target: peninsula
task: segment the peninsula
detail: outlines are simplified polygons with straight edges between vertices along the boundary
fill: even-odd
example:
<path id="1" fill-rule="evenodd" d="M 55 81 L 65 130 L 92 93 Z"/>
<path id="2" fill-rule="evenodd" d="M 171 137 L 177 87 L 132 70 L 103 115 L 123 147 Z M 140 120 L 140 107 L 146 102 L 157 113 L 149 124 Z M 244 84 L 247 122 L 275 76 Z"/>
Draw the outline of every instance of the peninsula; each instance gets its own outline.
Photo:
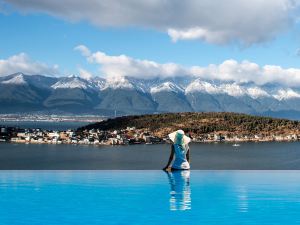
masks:
<path id="1" fill-rule="evenodd" d="M 120 117 L 112 119 L 105 120 L 98 123 L 91 124 L 78 129 L 79 132 L 95 129 L 105 131 L 120 131 L 125 130 L 129 127 L 133 127 L 137 130 L 142 132 L 144 131 L 155 137 L 158 137 L 162 139 L 166 138 L 168 134 L 175 130 L 182 129 L 192 137 L 194 142 L 227 141 L 275 141 L 296 140 L 300 139 L 300 122 L 291 120 L 249 115 L 237 113 L 219 112 L 202 112 L 198 113 L 194 112 L 187 112 L 185 113 L 170 113 Z"/>
<path id="2" fill-rule="evenodd" d="M 300 122 L 290 120 L 248 115 L 244 114 L 218 112 L 220 113 L 192 113 L 188 112 L 186 113 L 172 113 L 145 115 L 119 117 L 105 120 L 82 127 L 75 130 L 58 131 L 37 129 L 39 128 L 26 129 L 11 127 L 0 126 L 0 140 L 6 142 L 29 143 L 73 144 L 115 145 L 148 143 L 148 144 L 168 142 L 168 134 L 175 130 L 181 129 L 191 136 L 193 142 L 233 142 L 256 141 L 296 141 L 300 140 Z"/>

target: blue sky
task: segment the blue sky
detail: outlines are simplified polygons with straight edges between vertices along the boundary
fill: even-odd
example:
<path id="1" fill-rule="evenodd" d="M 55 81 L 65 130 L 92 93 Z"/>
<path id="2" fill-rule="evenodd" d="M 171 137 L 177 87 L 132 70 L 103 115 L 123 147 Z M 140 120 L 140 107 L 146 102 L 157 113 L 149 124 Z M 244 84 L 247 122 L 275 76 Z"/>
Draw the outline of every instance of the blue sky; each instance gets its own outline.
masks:
<path id="1" fill-rule="evenodd" d="M 175 27 L 176 32 L 185 31 L 190 28 L 189 24 L 195 25 L 193 20 L 188 20 L 185 24 L 176 26 L 182 22 L 170 21 L 161 21 L 167 24 L 162 26 L 151 18 L 140 23 L 138 15 L 132 18 L 122 18 L 118 21 L 108 18 L 98 20 L 88 7 L 80 16 L 73 15 L 76 10 L 81 11 L 75 7 L 69 15 L 55 9 L 58 5 L 41 4 L 42 1 L 31 0 L 27 5 L 21 1 L 16 0 L 12 1 L 1 1 L 0 20 L 1 33 L 0 38 L 0 60 L 7 60 L 13 56 L 24 52 L 32 62 L 40 62 L 50 66 L 59 65 L 59 75 L 78 74 L 78 68 L 82 68 L 96 75 L 102 75 L 105 71 L 101 70 L 101 63 L 95 63 L 87 62 L 87 57 L 83 57 L 78 51 L 74 51 L 75 46 L 84 45 L 94 52 L 100 51 L 110 56 L 118 56 L 123 54 L 134 59 L 149 60 L 162 64 L 171 62 L 186 67 L 196 66 L 205 67 L 210 64 L 218 65 L 230 59 L 240 62 L 247 60 L 262 66 L 267 65 L 274 65 L 286 68 L 299 68 L 300 57 L 296 55 L 300 45 L 298 17 L 291 22 L 290 15 L 294 13 L 296 6 L 290 11 L 285 10 L 282 16 L 269 21 L 263 27 L 264 31 L 254 29 L 254 24 L 260 24 L 258 12 L 249 15 L 250 20 L 253 19 L 253 24 L 244 23 L 250 29 L 237 28 L 237 32 L 230 33 L 226 30 L 235 30 L 235 23 L 239 19 L 237 14 L 232 24 L 224 23 L 224 29 L 220 29 L 220 36 L 224 34 L 224 38 L 220 40 L 206 33 L 202 36 L 194 38 L 184 36 L 176 41 L 172 41 L 173 36 L 168 35 L 169 28 Z M 208 17 L 196 18 L 198 27 L 202 26 L 207 28 L 207 33 L 219 29 L 215 25 L 211 25 L 213 20 Z M 277 7 L 272 10 L 280 10 L 277 5 L 270 3 L 270 7 Z M 7 71 L 13 71 L 5 69 L 1 70 L 1 63 L 0 70 L 1 75 Z M 209 4 L 202 7 L 211 7 L 215 10 L 216 6 Z M 259 37 L 252 36 L 255 32 L 259 33 Z M 288 0 L 277 0 L 283 2 L 288 2 Z M 202 24 L 202 20 L 209 21 Z M 224 20 L 228 17 L 225 13 Z M 100 14 L 102 9 L 99 5 Z M 277 30 L 276 26 L 281 28 Z"/>

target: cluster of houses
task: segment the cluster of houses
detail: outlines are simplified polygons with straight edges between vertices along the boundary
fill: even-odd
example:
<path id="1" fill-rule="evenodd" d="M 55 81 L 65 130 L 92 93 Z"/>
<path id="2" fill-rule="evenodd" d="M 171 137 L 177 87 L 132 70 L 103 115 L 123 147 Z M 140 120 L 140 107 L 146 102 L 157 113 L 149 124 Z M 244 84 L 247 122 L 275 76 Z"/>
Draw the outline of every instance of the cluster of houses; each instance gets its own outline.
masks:
<path id="1" fill-rule="evenodd" d="M 202 134 L 194 138 L 193 139 L 194 142 L 252 142 L 256 142 L 261 141 L 259 142 L 280 141 L 296 141 L 300 140 L 300 135 L 298 134 L 293 133 L 289 134 L 241 134 L 235 134 L 229 133 L 225 134 L 219 133 L 211 133 L 209 134 Z"/>
<path id="2" fill-rule="evenodd" d="M 139 130 L 132 127 L 128 127 L 127 129 L 110 131 L 103 131 L 95 129 L 87 130 L 80 132 L 72 130 L 61 131 L 57 131 L 37 129 L 23 129 L 11 127 L 0 127 L 0 142 L 29 143 L 68 144 L 83 144 L 106 145 L 117 145 L 136 144 L 140 144 L 144 143 L 149 144 L 163 143 L 168 140 L 151 135 L 148 130 Z"/>
<path id="3" fill-rule="evenodd" d="M 167 137 L 158 137 L 154 135 L 147 129 L 137 129 L 134 127 L 127 127 L 126 129 L 110 131 L 104 131 L 95 129 L 80 131 L 69 130 L 63 131 L 57 131 L 37 129 L 23 129 L 12 127 L 0 127 L 0 142 L 27 143 L 37 143 L 60 144 L 82 144 L 105 145 L 117 145 L 140 144 L 144 143 L 147 144 L 151 144 L 164 143 L 169 141 Z M 208 134 L 192 135 L 193 142 L 232 142 L 255 141 L 296 141 L 300 140 L 300 134 L 274 134 L 270 135 L 266 134 L 244 135 L 240 134 L 238 135 L 230 133 L 225 134 L 219 133 L 212 133 Z"/>

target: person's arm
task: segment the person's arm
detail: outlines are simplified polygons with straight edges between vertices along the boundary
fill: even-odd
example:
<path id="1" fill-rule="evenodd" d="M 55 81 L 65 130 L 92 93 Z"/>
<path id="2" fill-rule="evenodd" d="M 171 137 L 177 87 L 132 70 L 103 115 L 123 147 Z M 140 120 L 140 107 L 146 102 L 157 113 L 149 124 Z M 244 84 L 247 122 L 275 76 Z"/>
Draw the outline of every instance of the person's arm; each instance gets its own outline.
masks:
<path id="1" fill-rule="evenodd" d="M 174 147 L 172 144 L 171 149 L 171 151 L 167 165 L 163 168 L 163 170 L 167 170 L 169 167 L 173 159 L 174 155 Z"/>
<path id="2" fill-rule="evenodd" d="M 188 145 L 187 144 L 188 151 L 187 149 L 186 157 L 188 162 L 190 163 L 190 150 Z"/>

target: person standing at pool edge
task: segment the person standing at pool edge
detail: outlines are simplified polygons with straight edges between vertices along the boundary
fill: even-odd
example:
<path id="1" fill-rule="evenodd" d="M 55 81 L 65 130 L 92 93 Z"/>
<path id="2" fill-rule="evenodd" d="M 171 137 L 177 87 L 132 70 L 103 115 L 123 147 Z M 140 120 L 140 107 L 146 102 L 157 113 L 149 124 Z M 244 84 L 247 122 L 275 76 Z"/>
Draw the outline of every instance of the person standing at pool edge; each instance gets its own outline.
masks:
<path id="1" fill-rule="evenodd" d="M 171 147 L 171 151 L 169 159 L 167 165 L 162 169 L 165 170 L 189 170 L 190 168 L 190 150 L 188 144 L 191 140 L 190 138 L 186 136 L 183 130 L 178 130 L 168 135 L 170 139 L 173 143 Z M 175 158 L 173 164 L 172 162 L 174 157 L 175 154 Z M 171 162 L 172 166 L 170 168 Z"/>

